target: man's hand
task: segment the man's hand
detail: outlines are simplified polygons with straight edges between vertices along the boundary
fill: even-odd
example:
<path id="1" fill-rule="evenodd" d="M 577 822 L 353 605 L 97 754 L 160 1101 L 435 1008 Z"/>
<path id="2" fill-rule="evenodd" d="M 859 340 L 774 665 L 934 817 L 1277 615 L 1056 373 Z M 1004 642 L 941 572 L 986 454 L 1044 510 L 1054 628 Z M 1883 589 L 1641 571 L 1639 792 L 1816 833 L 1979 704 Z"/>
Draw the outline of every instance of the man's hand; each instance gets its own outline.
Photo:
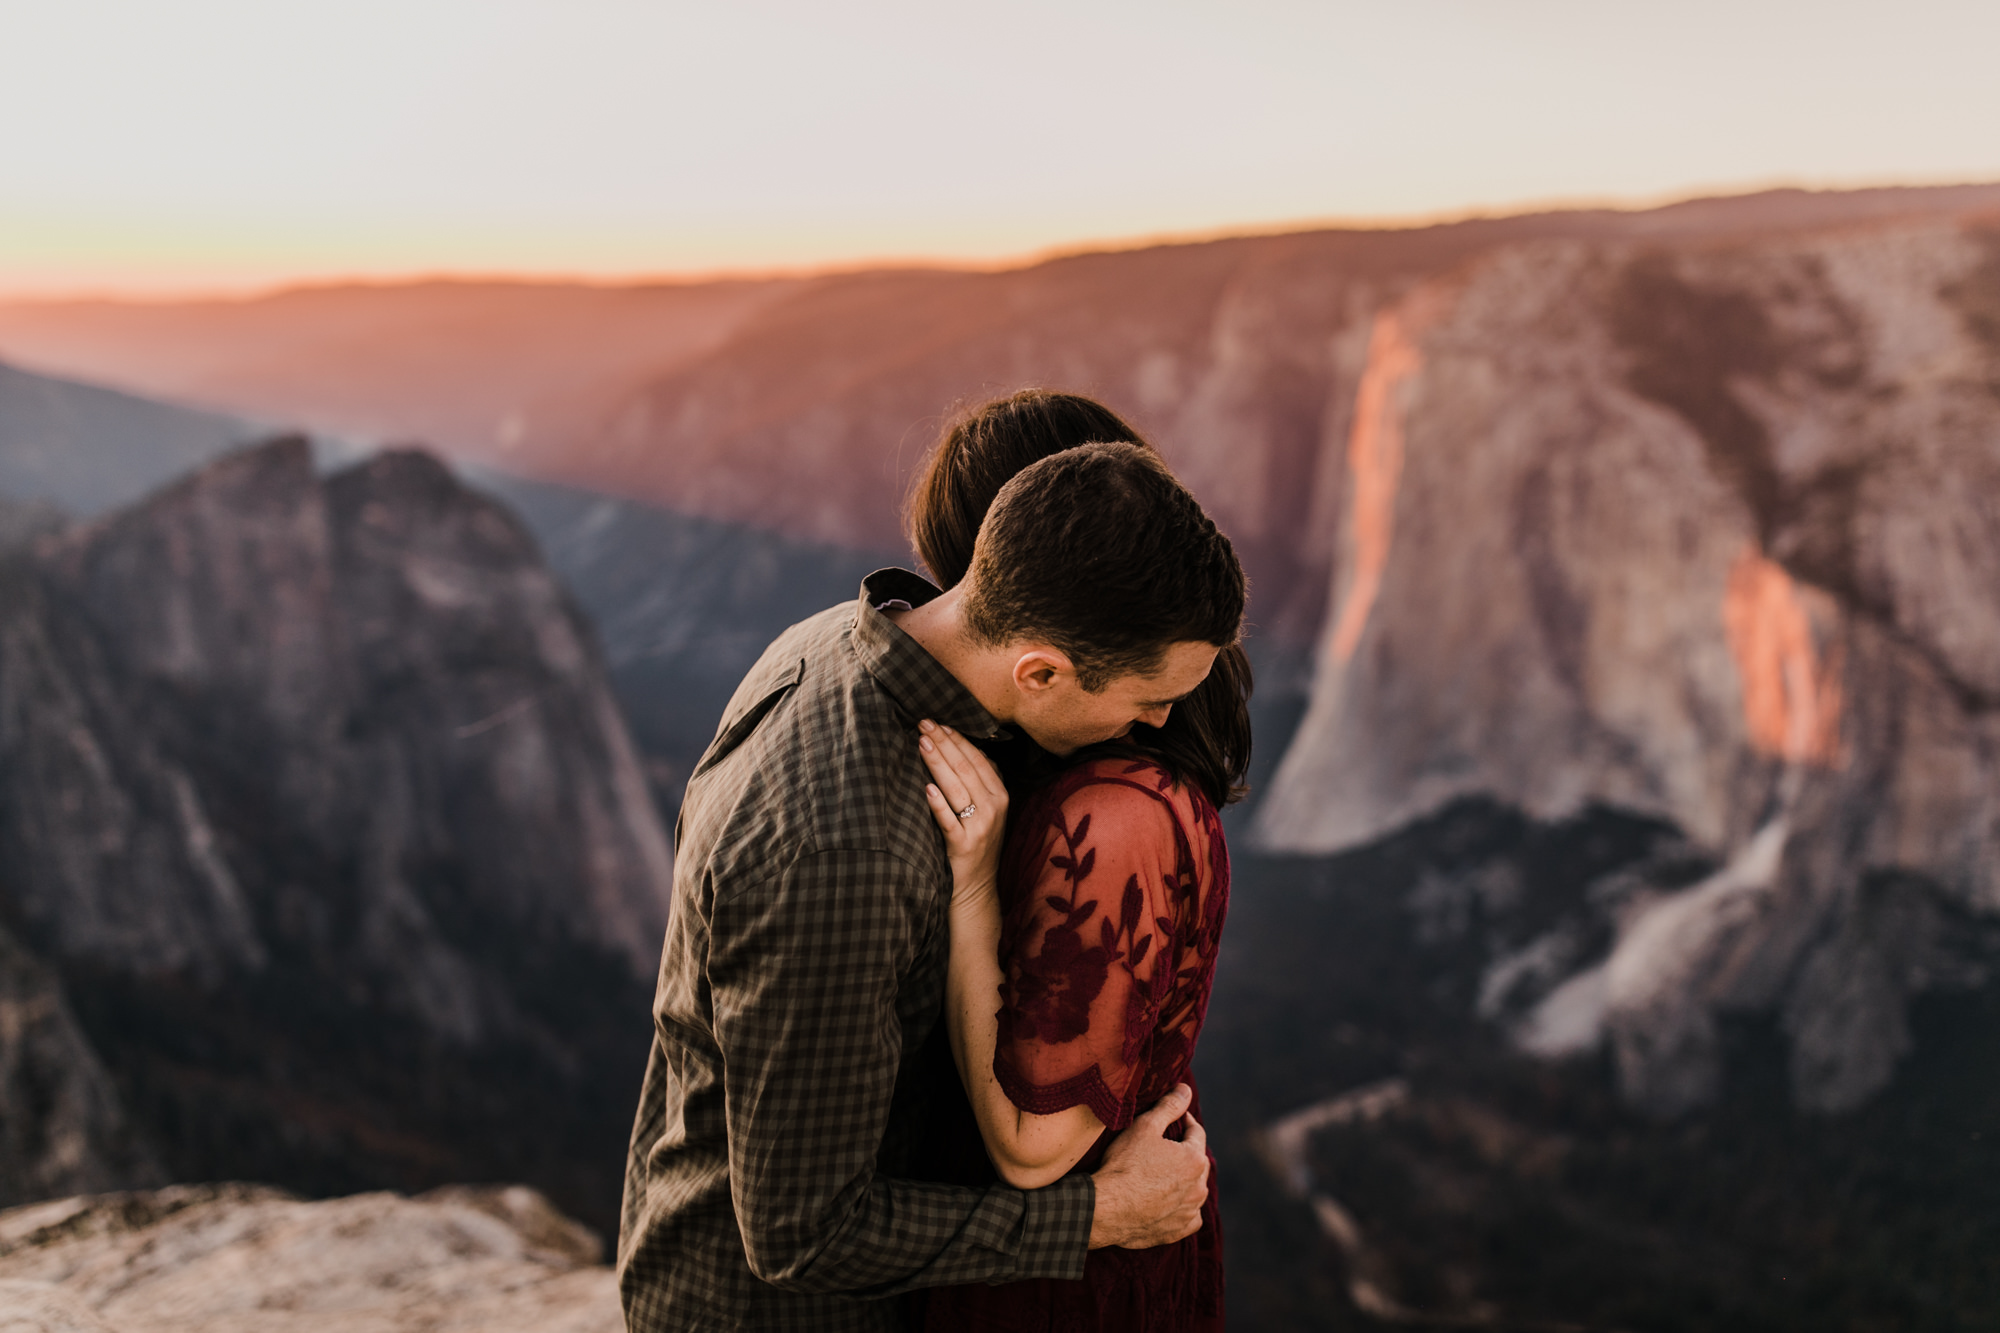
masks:
<path id="1" fill-rule="evenodd" d="M 1193 1090 L 1181 1083 L 1141 1116 L 1112 1143 L 1100 1168 L 1092 1175 L 1097 1197 L 1088 1246 L 1142 1249 L 1172 1243 L 1195 1233 L 1201 1225 L 1200 1210 L 1207 1197 L 1209 1169 L 1205 1130 L 1187 1114 Z M 1167 1131 L 1185 1116 L 1187 1129 L 1182 1142 L 1166 1139 Z"/>

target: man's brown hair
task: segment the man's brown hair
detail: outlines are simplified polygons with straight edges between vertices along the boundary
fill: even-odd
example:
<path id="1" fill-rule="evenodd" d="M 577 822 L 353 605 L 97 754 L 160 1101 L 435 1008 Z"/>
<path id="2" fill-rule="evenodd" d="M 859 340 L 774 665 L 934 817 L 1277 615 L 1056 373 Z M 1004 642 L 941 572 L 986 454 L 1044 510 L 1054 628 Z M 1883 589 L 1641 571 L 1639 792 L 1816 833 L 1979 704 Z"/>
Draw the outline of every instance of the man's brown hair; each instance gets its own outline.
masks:
<path id="1" fill-rule="evenodd" d="M 1031 387 L 962 409 L 948 422 L 913 488 L 905 519 L 913 547 L 942 588 L 961 583 L 970 570 L 979 527 L 1001 488 L 1022 469 L 1041 459 L 1089 442 L 1127 442 L 1156 453 L 1151 443 L 1107 406 L 1083 395 Z M 1218 808 L 1242 798 L 1254 742 L 1248 709 L 1254 673 L 1242 642 L 1221 648 L 1209 676 L 1172 710 L 1163 727 L 1136 726 L 1127 742 L 1092 747 L 1084 753 L 1137 752 L 1160 762 L 1177 780 L 1200 788 Z M 1061 770 L 1038 763 L 1039 750 L 1015 751 L 1006 781 L 1029 790 Z"/>
<path id="2" fill-rule="evenodd" d="M 1237 642 L 1248 592 L 1245 577 L 1230 542 L 1153 452 L 1136 444 L 1099 442 L 1065 450 L 1023 468 L 1000 489 L 978 532 L 965 604 L 966 626 L 992 645 L 1039 638 L 1067 654 L 1085 690 L 1100 690 L 1115 676 L 1155 671 L 1171 644 L 1200 641 L 1222 647 Z"/>

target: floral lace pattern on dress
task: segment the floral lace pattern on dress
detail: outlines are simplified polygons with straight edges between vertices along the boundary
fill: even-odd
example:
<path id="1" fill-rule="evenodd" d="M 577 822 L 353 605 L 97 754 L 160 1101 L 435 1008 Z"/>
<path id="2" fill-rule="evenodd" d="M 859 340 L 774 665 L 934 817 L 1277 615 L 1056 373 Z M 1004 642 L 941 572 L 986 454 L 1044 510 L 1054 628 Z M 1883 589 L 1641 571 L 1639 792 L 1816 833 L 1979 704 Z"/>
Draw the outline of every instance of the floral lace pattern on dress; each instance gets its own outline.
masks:
<path id="1" fill-rule="evenodd" d="M 1005 974 L 994 1067 L 996 1076 L 1014 1105 L 1033 1114 L 1053 1114 L 1082 1103 L 1115 1131 L 1186 1076 L 1208 1001 L 1228 891 L 1227 853 L 1216 810 L 1198 791 L 1178 785 L 1156 764 L 1146 760 L 1098 759 L 1073 769 L 1030 800 L 1010 834 L 1002 871 L 1004 921 L 1000 948 Z"/>

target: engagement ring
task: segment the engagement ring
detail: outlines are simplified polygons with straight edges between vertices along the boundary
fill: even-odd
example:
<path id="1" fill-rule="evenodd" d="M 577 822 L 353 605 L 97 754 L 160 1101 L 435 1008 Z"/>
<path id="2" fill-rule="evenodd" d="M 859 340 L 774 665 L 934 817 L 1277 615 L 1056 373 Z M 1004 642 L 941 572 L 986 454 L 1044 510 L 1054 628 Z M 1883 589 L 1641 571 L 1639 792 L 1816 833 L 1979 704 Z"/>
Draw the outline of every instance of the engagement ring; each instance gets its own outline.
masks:
<path id="1" fill-rule="evenodd" d="M 965 808 L 956 812 L 957 816 L 960 820 L 964 820 L 970 817 L 977 809 L 976 803 L 969 803 Z"/>

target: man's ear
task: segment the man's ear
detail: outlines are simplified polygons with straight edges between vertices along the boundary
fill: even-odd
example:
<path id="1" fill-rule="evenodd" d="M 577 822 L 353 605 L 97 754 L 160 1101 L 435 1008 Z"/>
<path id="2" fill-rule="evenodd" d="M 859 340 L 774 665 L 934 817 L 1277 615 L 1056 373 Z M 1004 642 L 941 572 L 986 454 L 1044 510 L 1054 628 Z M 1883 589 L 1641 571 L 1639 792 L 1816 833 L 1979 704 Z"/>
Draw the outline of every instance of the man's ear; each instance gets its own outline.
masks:
<path id="1" fill-rule="evenodd" d="M 1020 654 L 1013 666 L 1012 679 L 1017 690 L 1026 695 L 1036 695 L 1053 687 L 1060 678 L 1074 675 L 1074 669 L 1067 655 L 1050 646 L 1036 646 L 1027 649 Z"/>

